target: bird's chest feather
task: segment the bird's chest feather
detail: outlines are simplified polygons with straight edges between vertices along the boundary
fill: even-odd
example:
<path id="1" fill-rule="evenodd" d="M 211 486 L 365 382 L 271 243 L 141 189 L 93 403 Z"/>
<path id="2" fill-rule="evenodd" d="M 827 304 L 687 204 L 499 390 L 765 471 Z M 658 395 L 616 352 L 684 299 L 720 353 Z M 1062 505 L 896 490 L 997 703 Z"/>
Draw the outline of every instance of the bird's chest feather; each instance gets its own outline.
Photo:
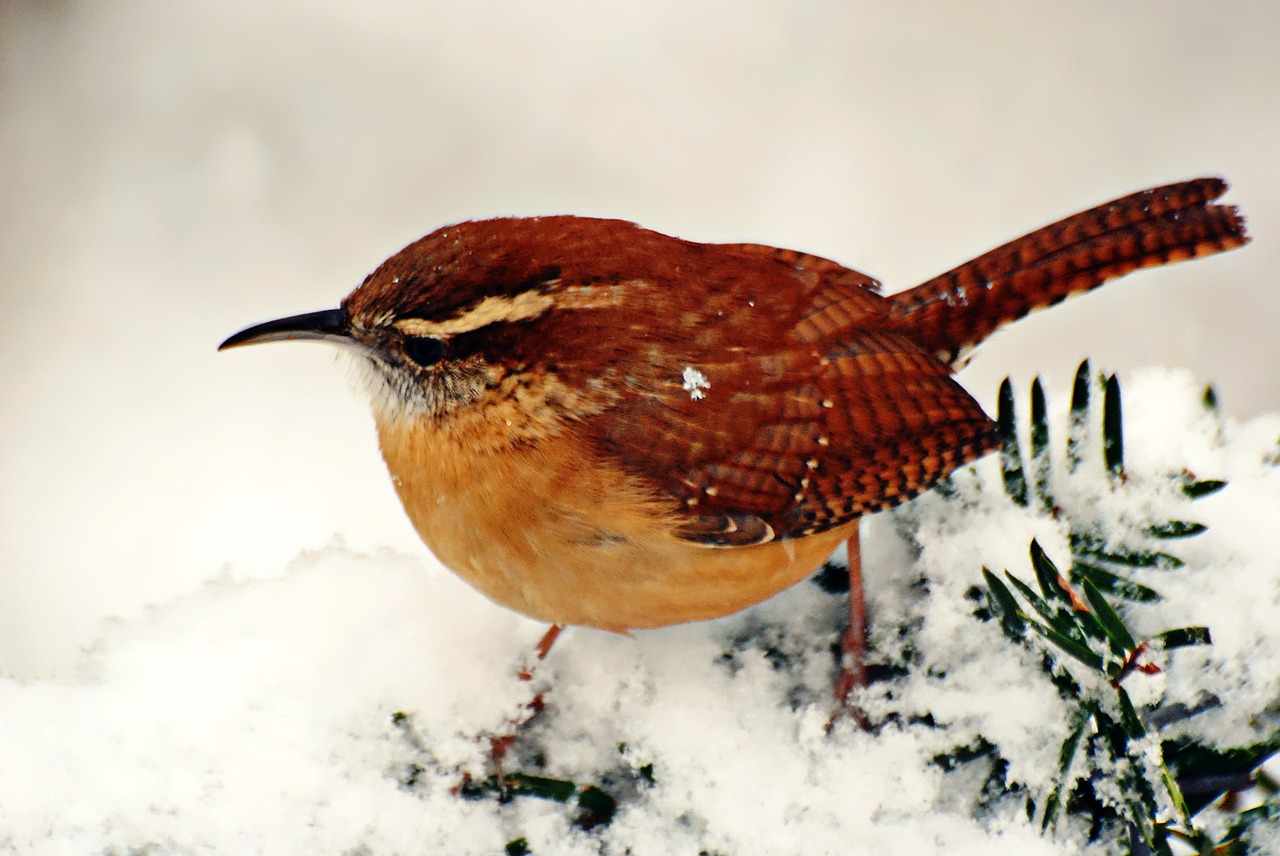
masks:
<path id="1" fill-rule="evenodd" d="M 674 535 L 676 524 L 670 504 L 654 498 L 615 468 L 588 461 L 564 438 L 548 438 L 537 444 L 496 452 L 471 448 L 459 438 L 407 422 L 379 422 L 380 443 L 395 487 L 416 530 L 441 562 L 494 601 L 540 620 L 620 631 L 714 618 L 745 608 L 804 578 L 830 553 L 843 535 L 835 531 L 825 537 L 718 550 L 690 543 Z"/>
<path id="2" fill-rule="evenodd" d="M 656 516 L 625 482 L 606 468 L 588 465 L 556 438 L 500 451 L 473 448 L 461 438 L 413 424 L 385 423 L 379 426 L 381 448 L 401 500 L 417 532 L 445 565 L 494 600 L 535 618 L 572 623 L 610 624 L 603 620 L 582 620 L 592 598 L 609 597 L 610 579 L 638 572 L 646 562 L 637 563 L 637 552 L 651 552 L 657 532 Z M 580 602 L 582 609 L 565 605 Z"/>

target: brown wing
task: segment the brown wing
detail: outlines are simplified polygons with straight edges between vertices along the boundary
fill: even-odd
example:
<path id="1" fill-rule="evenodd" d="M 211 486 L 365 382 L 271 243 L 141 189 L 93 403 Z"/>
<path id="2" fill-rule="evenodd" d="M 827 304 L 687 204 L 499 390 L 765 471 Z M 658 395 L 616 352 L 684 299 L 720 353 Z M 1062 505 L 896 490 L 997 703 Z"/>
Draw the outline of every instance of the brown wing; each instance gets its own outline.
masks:
<path id="1" fill-rule="evenodd" d="M 712 546 L 733 546 L 804 535 L 837 527 L 866 513 L 895 505 L 923 491 L 955 468 L 994 447 L 994 427 L 976 402 L 951 378 L 947 366 L 900 333 L 884 330 L 885 300 L 873 292 L 874 280 L 825 260 L 765 247 L 736 245 L 713 248 L 727 253 L 709 275 L 733 280 L 737 287 L 718 289 L 715 283 L 689 284 L 701 297 L 700 314 L 685 342 L 665 348 L 648 394 L 633 395 L 596 425 L 598 447 L 679 508 L 681 537 Z M 744 276 L 759 277 L 763 299 L 727 302 L 720 299 L 726 291 L 741 297 Z M 690 309 L 681 316 L 687 331 Z"/>
<path id="2" fill-rule="evenodd" d="M 717 248 L 763 257 L 798 271 L 814 273 L 822 277 L 825 291 L 834 297 L 844 296 L 849 289 L 864 289 L 879 294 L 881 290 L 881 282 L 867 275 L 829 259 L 800 251 L 749 243 L 711 245 Z"/>

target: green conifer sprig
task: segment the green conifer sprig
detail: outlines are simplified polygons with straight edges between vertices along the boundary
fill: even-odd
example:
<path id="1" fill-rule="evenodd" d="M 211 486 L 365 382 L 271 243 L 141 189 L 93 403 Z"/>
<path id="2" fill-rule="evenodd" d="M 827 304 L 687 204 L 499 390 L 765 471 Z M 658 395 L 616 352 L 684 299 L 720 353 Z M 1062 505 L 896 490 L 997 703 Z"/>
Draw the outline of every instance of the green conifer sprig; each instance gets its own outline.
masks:
<path id="1" fill-rule="evenodd" d="M 1071 795 L 1075 806 L 1101 804 L 1090 778 L 1076 782 L 1071 773 L 1082 745 L 1092 758 L 1091 769 L 1107 768 L 1128 796 L 1122 806 L 1111 806 L 1112 820 L 1127 823 L 1153 852 L 1162 852 L 1168 824 L 1160 822 L 1161 805 L 1143 752 L 1132 745 L 1148 736 L 1148 730 L 1122 684 L 1133 672 L 1153 673 L 1160 670 L 1149 658 L 1152 653 L 1179 647 L 1211 643 L 1206 627 L 1178 628 L 1141 641 L 1091 581 L 1082 582 L 1083 597 L 1068 582 L 1034 539 L 1029 550 L 1039 592 L 1006 571 L 1011 588 L 988 570 L 983 569 L 993 607 L 1007 636 L 1020 644 L 1030 644 L 1032 633 L 1083 665 L 1102 680 L 1090 684 L 1073 681 L 1063 693 L 1076 704 L 1069 732 L 1059 751 L 1058 783 L 1045 799 L 1041 816 L 1042 828 L 1051 830 L 1064 806 L 1064 793 Z M 1176 780 L 1161 765 L 1157 771 L 1161 785 L 1186 822 L 1191 820 Z M 1030 612 L 1021 607 L 1014 591 L 1030 606 Z M 1106 818 L 1090 817 L 1095 825 Z M 1049 670 L 1059 667 L 1051 661 Z"/>
<path id="2" fill-rule="evenodd" d="M 1064 516 L 1054 490 L 1047 399 L 1040 378 L 1033 379 L 1030 392 L 1029 457 L 1023 455 L 1019 437 L 1012 381 L 1007 377 L 1001 384 L 998 401 L 997 424 L 1002 441 L 1001 468 L 1005 493 L 1017 504 L 1028 507 L 1033 497 L 1042 508 L 1058 517 Z M 1153 544 L 1137 546 L 1111 544 L 1096 528 L 1072 528 L 1068 535 L 1072 553 L 1069 581 L 1075 585 L 1087 581 L 1104 594 L 1131 601 L 1150 602 L 1161 600 L 1158 591 L 1131 578 L 1133 568 L 1169 569 L 1182 567 L 1182 560 Z M 1088 359 L 1081 363 L 1075 375 L 1065 451 L 1067 475 L 1078 473 L 1094 422 L 1093 407 L 1095 384 L 1102 394 L 1100 426 L 1103 466 L 1118 484 L 1128 479 L 1124 463 L 1124 435 L 1121 384 L 1115 375 L 1092 376 Z M 1191 519 L 1153 520 L 1145 528 L 1145 534 L 1155 543 L 1202 535 L 1208 527 Z M 1220 491 L 1227 483 L 1219 480 L 1199 480 L 1182 470 L 1177 477 L 1184 498 L 1194 501 Z M 1033 473 L 1029 484 L 1027 472 Z"/>
<path id="3" fill-rule="evenodd" d="M 1144 530 L 1152 545 L 1113 544 L 1097 526 L 1078 530 L 1069 519 L 1070 573 L 1062 574 L 1036 541 L 1030 543 L 1030 561 L 1036 588 L 1006 571 L 1003 579 L 983 568 L 991 613 L 1007 637 L 1021 645 L 1040 645 L 1046 654 L 1041 669 L 1063 697 L 1074 703 L 1067 735 L 1058 752 L 1057 783 L 1039 805 L 1028 795 L 1028 811 L 1039 812 L 1043 830 L 1050 831 L 1065 813 L 1089 822 L 1090 840 L 1118 843 L 1131 854 L 1172 854 L 1171 842 L 1179 839 L 1203 853 L 1244 853 L 1252 832 L 1280 819 L 1280 786 L 1266 775 L 1262 764 L 1280 749 L 1280 735 L 1250 746 L 1219 749 L 1186 736 L 1162 740 L 1154 761 L 1149 749 L 1161 728 L 1199 712 L 1171 712 L 1156 704 L 1137 710 L 1123 685 L 1135 672 L 1156 673 L 1155 654 L 1187 646 L 1211 644 L 1207 627 L 1181 627 L 1142 640 L 1108 598 L 1143 604 L 1161 599 L 1160 593 L 1126 575 L 1136 568 L 1171 570 L 1183 567 L 1181 559 L 1154 545 L 1201 535 L 1208 527 L 1186 519 L 1151 521 Z M 998 424 L 1005 442 L 1000 462 L 1005 493 L 1017 504 L 1030 507 L 1031 499 L 1055 516 L 1062 516 L 1053 487 L 1046 399 L 1039 378 L 1030 386 L 1030 459 L 1025 459 L 1019 445 L 1012 384 L 1007 378 L 1000 390 Z M 1124 464 L 1124 437 L 1120 382 L 1113 376 L 1102 376 L 1101 462 L 1117 490 L 1129 479 Z M 1086 360 L 1076 373 L 1065 452 L 1068 478 L 1080 471 L 1088 444 L 1094 386 Z M 1262 804 L 1237 814 L 1224 835 L 1214 838 L 1196 825 L 1195 815 L 1219 797 L 1252 787 L 1266 796 Z M 1185 471 L 1172 475 L 1187 501 L 1199 500 L 1226 487 L 1224 481 L 1198 479 Z M 1069 676 L 1063 666 L 1063 656 L 1085 667 L 1086 675 Z M 994 771 L 1002 768 L 998 748 L 984 741 Z M 1026 793 L 1000 776 L 1007 793 Z M 1207 408 L 1217 403 L 1210 387 L 1205 398 Z"/>

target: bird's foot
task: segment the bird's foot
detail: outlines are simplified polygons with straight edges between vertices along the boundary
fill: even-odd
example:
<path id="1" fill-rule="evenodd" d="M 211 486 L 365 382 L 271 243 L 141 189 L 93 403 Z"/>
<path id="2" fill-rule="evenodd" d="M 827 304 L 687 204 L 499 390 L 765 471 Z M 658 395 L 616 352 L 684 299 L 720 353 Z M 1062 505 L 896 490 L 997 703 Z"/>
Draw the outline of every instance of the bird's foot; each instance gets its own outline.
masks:
<path id="1" fill-rule="evenodd" d="M 502 733 L 488 736 L 490 760 L 500 788 L 505 787 L 503 765 L 506 756 L 521 734 L 544 710 L 547 689 L 537 691 L 529 701 L 521 705 L 514 716 L 508 719 L 506 726 Z M 552 624 L 534 648 L 530 656 L 516 673 L 518 680 L 525 682 L 532 682 L 539 666 L 545 659 L 563 629 L 562 625 Z"/>

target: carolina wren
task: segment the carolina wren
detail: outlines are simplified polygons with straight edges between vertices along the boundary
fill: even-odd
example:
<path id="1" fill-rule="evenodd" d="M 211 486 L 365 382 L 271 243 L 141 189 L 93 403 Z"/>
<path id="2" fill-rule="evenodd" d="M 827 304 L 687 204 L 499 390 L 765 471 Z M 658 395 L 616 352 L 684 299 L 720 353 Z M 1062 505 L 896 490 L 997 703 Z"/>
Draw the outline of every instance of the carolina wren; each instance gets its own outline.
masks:
<path id="1" fill-rule="evenodd" d="M 997 445 L 994 423 L 951 375 L 961 356 L 1005 323 L 1136 269 L 1217 253 L 1246 243 L 1245 222 L 1234 208 L 1212 203 L 1228 189 L 1224 180 L 1206 178 L 1138 192 L 1028 234 L 909 290 L 884 297 L 876 280 L 821 257 L 754 244 L 700 244 L 646 230 L 626 221 L 565 216 L 466 222 L 436 230 L 387 259 L 336 308 L 253 325 L 224 341 L 220 349 L 276 340 L 322 340 L 348 348 L 366 369 L 381 450 L 402 503 L 420 536 L 441 561 L 489 598 L 538 620 L 624 631 L 720 617 L 748 607 L 811 575 L 841 541 L 855 537 L 860 516 L 904 502 Z"/>

